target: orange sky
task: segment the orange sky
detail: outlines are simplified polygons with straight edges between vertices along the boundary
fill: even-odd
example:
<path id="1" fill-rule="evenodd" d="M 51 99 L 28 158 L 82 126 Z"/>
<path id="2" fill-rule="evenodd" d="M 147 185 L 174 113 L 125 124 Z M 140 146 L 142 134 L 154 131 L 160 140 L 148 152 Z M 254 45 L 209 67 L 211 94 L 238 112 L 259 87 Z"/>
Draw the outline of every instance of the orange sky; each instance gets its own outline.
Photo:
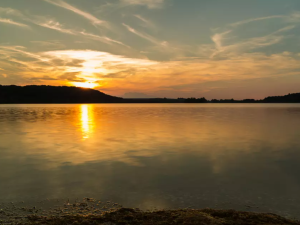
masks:
<path id="1" fill-rule="evenodd" d="M 230 98 L 240 99 L 245 98 L 261 98 L 271 95 L 281 95 L 294 92 L 300 92 L 300 60 L 299 45 L 300 6 L 299 1 L 293 0 L 280 1 L 274 0 L 243 2 L 232 0 L 221 2 L 210 2 L 191 0 L 188 4 L 178 0 L 114 0 L 107 2 L 88 0 L 84 2 L 77 0 L 28 0 L 26 4 L 20 1 L 3 0 L 0 4 L 0 84 L 7 85 L 11 84 L 22 85 L 34 84 L 69 85 L 94 88 L 112 95 L 119 96 L 140 97 L 144 96 L 177 98 L 182 97 Z"/>

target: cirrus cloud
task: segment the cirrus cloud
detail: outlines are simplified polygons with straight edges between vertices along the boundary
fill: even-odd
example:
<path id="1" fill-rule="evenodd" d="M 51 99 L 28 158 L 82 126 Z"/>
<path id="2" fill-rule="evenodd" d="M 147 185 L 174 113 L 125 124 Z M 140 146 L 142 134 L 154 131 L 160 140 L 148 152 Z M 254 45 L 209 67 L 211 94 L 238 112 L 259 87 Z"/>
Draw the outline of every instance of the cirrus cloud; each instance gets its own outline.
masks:
<path id="1" fill-rule="evenodd" d="M 10 19 L 4 18 L 0 18 L 0 23 L 9 24 L 7 25 L 12 25 L 24 28 L 28 28 L 27 29 L 31 27 L 27 25 L 19 22 L 14 21 Z"/>
<path id="2" fill-rule="evenodd" d="M 161 8 L 165 2 L 165 0 L 120 0 L 124 3 L 130 5 L 142 5 L 146 6 L 151 9 L 156 8 Z"/>

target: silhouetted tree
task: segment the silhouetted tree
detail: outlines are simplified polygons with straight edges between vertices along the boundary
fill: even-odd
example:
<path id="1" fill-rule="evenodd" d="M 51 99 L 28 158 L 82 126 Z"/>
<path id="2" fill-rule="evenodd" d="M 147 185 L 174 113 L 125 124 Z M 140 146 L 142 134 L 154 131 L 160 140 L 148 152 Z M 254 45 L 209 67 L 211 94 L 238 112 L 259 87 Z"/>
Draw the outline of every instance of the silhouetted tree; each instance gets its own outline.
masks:
<path id="1" fill-rule="evenodd" d="M 44 85 L 38 86 L 34 85 L 24 86 L 25 87 L 19 86 L 12 85 L 8 86 L 0 86 L 0 103 L 114 103 L 123 102 L 123 98 L 114 97 L 103 93 L 97 90 L 76 87 L 56 86 L 48 86 Z"/>

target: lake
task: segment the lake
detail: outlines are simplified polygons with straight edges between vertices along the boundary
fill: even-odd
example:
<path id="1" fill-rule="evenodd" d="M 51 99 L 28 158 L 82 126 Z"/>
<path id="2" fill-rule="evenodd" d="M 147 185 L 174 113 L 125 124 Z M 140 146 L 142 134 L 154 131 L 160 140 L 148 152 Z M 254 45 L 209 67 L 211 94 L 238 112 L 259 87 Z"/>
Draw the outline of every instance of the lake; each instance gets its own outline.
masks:
<path id="1" fill-rule="evenodd" d="M 0 202 L 21 201 L 37 201 L 43 199 L 78 198 L 89 197 L 117 202 L 129 207 L 139 207 L 144 209 L 189 207 L 198 208 L 212 207 L 219 209 L 227 209 L 231 208 L 247 211 L 270 212 L 285 216 L 299 218 L 300 200 L 300 104 L 103 104 L 73 105 L 0 105 Z"/>

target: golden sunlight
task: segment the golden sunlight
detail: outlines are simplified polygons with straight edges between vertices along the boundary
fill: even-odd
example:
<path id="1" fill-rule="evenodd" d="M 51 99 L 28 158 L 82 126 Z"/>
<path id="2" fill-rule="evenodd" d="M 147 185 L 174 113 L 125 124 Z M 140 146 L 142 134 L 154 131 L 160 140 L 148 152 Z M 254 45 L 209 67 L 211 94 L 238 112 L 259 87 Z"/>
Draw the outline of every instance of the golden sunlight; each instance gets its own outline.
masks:
<path id="1" fill-rule="evenodd" d="M 82 137 L 84 139 L 88 139 L 93 132 L 94 127 L 94 123 L 93 106 L 91 105 L 81 105 L 80 107 L 81 111 L 80 114 Z"/>
<path id="2" fill-rule="evenodd" d="M 72 82 L 71 84 L 77 87 L 88 88 L 94 88 L 100 85 L 96 84 L 98 83 L 86 82 Z"/>

